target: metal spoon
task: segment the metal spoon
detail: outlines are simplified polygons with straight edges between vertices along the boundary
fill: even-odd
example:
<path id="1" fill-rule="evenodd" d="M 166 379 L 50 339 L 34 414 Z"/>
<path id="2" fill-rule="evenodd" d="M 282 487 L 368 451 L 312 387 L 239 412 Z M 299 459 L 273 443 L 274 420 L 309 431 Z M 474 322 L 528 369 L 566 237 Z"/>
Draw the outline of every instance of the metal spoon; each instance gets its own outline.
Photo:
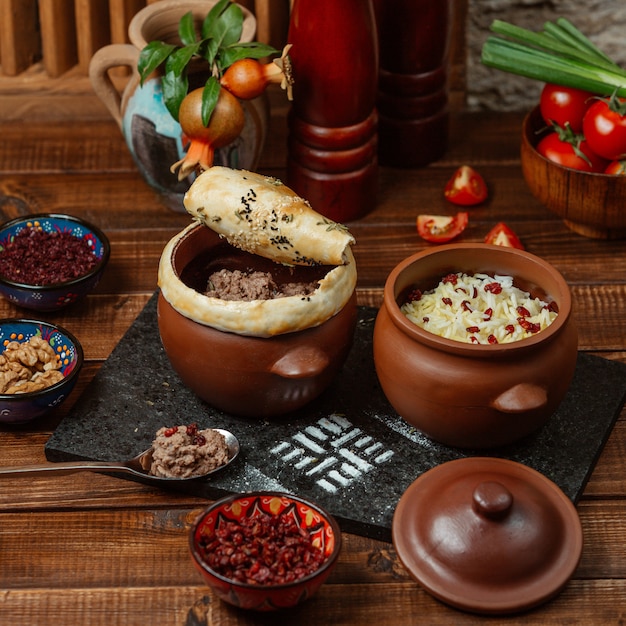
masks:
<path id="1" fill-rule="evenodd" d="M 92 471 L 102 473 L 123 473 L 158 482 L 173 482 L 203 479 L 210 475 L 223 469 L 235 459 L 239 452 L 240 448 L 238 440 L 231 432 L 221 429 L 214 429 L 225 437 L 228 450 L 228 459 L 226 463 L 204 474 L 187 477 L 161 477 L 150 474 L 153 450 L 152 446 L 148 449 L 130 460 L 118 462 L 96 461 L 76 461 L 53 463 L 42 465 L 36 465 L 0 468 L 0 478 L 17 477 L 36 474 L 45 475 L 62 475 L 85 471 Z"/>

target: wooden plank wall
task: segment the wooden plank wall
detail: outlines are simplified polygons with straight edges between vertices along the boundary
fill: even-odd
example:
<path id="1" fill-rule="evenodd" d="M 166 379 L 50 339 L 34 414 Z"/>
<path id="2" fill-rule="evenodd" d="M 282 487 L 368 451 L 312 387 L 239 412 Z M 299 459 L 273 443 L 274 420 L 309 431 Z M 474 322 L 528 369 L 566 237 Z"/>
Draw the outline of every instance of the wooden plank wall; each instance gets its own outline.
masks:
<path id="1" fill-rule="evenodd" d="M 5 75 L 15 76 L 36 62 L 41 56 L 41 44 L 39 34 L 37 10 L 37 0 L 0 0 L 0 64 Z"/>
<path id="2" fill-rule="evenodd" d="M 0 0 L 0 69 L 3 76 L 17 76 L 37 62 L 41 62 L 48 76 L 58 77 L 78 65 L 82 74 L 87 73 L 90 58 L 97 49 L 112 42 L 121 43 L 127 41 L 127 29 L 132 16 L 143 7 L 159 0 Z M 276 41 L 278 46 L 283 44 L 289 17 L 289 0 L 242 0 L 241 4 L 259 15 L 257 39 L 270 42 Z"/>
<path id="3" fill-rule="evenodd" d="M 14 85 L 18 90 L 20 75 L 30 68 L 40 68 L 49 79 L 59 78 L 72 69 L 72 77 L 87 75 L 90 58 L 96 50 L 110 43 L 122 43 L 127 41 L 128 24 L 135 13 L 145 6 L 162 0 L 0 0 L 0 79 L 15 78 Z M 281 48 L 286 41 L 290 7 L 294 0 L 237 0 L 257 15 L 257 39 Z M 455 0 L 455 18 L 453 28 L 450 80 L 451 104 L 453 109 L 463 108 L 465 84 L 465 28 L 468 0 Z"/>

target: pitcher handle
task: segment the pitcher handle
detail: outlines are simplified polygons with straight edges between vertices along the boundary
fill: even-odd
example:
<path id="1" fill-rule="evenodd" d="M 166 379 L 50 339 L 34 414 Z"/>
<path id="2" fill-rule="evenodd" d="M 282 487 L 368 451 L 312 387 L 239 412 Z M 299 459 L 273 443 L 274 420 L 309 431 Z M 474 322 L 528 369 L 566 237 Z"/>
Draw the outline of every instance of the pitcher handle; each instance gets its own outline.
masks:
<path id="1" fill-rule="evenodd" d="M 122 126 L 122 113 L 121 109 L 122 99 L 120 94 L 113 83 L 108 72 L 113 67 L 128 66 L 137 76 L 137 64 L 140 52 L 135 46 L 128 44 L 112 44 L 99 49 L 93 56 L 89 65 L 89 77 L 95 93 L 108 110 L 121 130 Z"/>

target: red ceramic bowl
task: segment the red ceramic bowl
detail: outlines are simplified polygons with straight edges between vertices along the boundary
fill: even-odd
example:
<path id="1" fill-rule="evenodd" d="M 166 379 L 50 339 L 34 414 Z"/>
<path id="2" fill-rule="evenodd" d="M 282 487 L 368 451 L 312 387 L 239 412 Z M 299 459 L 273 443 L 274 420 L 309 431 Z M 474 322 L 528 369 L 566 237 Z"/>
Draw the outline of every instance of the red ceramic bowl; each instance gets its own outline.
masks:
<path id="1" fill-rule="evenodd" d="M 326 580 L 334 567 L 341 548 L 341 534 L 339 526 L 332 516 L 317 505 L 296 496 L 282 493 L 254 492 L 245 494 L 237 494 L 218 500 L 201 514 L 192 528 L 189 539 L 191 555 L 195 565 L 210 588 L 224 601 L 238 607 L 260 611 L 270 611 L 292 607 L 312 596 Z M 201 543 L 214 538 L 217 530 L 222 529 L 230 522 L 239 522 L 247 518 L 265 514 L 273 516 L 285 514 L 294 520 L 299 527 L 309 531 L 314 545 L 321 549 L 325 558 L 319 567 L 310 574 L 293 582 L 281 584 L 249 584 L 234 581 L 219 573 L 208 564 L 203 554 Z"/>

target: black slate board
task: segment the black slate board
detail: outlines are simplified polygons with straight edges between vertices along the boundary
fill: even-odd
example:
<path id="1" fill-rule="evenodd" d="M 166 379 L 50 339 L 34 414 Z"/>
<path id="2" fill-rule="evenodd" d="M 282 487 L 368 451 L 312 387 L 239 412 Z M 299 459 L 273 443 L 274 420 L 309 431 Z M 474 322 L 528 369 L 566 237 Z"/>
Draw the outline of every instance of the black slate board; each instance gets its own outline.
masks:
<path id="1" fill-rule="evenodd" d="M 155 294 L 46 444 L 45 452 L 50 461 L 87 459 L 112 460 L 128 459 L 149 446 L 156 430 L 162 426 L 197 422 L 200 427 L 223 427 L 236 434 L 243 451 L 233 464 L 207 481 L 175 484 L 176 490 L 213 499 L 232 492 L 274 489 L 295 493 L 313 499 L 333 513 L 345 531 L 390 541 L 393 512 L 401 495 L 419 475 L 438 464 L 458 458 L 483 454 L 449 448 L 431 441 L 402 420 L 389 405 L 377 381 L 371 353 L 372 333 L 377 309 L 360 306 L 354 345 L 346 364 L 336 381 L 318 400 L 294 414 L 269 421 L 235 417 L 213 409 L 182 385 L 163 351 L 158 332 Z M 626 365 L 579 352 L 575 378 L 561 406 L 541 431 L 517 444 L 487 453 L 523 463 L 551 478 L 576 504 L 626 399 Z"/>

